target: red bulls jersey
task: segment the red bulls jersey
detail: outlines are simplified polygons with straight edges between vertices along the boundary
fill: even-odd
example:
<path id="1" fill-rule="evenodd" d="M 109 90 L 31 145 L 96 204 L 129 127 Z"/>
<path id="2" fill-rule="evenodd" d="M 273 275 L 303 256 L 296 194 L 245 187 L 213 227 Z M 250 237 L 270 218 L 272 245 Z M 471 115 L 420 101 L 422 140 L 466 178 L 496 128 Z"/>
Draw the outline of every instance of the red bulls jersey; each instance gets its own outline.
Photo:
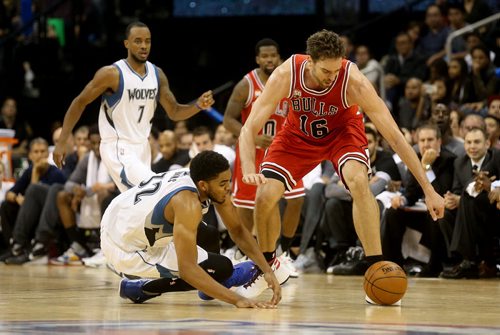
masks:
<path id="1" fill-rule="evenodd" d="M 243 77 L 249 82 L 249 92 L 247 100 L 241 114 L 241 123 L 244 125 L 249 115 L 254 101 L 261 95 L 264 85 L 258 76 L 256 68 Z M 259 133 L 274 137 L 281 129 L 287 115 L 289 106 L 289 102 L 288 99 L 283 99 L 280 103 L 275 112 L 266 123 Z"/>
<path id="2" fill-rule="evenodd" d="M 332 130 L 338 127 L 342 127 L 355 119 L 362 119 L 362 114 L 358 110 L 358 105 L 350 106 L 346 98 L 346 91 L 349 77 L 349 73 L 352 62 L 345 59 L 342 60 L 341 68 L 336 78 L 329 87 L 321 91 L 317 91 L 307 88 L 304 83 L 304 74 L 307 62 L 308 55 L 296 54 L 292 56 L 292 65 L 291 85 L 289 95 L 289 110 L 286 122 L 288 131 L 298 136 L 310 144 L 319 144 L 331 141 Z"/>

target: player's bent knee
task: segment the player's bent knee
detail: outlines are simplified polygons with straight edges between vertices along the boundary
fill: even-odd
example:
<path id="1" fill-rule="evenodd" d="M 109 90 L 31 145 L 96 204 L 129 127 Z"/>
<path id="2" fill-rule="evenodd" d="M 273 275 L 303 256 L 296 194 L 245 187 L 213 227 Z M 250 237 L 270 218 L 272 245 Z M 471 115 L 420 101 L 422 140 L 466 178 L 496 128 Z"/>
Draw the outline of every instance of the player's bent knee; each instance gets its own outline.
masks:
<path id="1" fill-rule="evenodd" d="M 199 264 L 212 278 L 218 282 L 222 282 L 231 276 L 233 271 L 233 265 L 230 259 L 222 255 L 209 252 L 207 260 L 204 261 Z"/>

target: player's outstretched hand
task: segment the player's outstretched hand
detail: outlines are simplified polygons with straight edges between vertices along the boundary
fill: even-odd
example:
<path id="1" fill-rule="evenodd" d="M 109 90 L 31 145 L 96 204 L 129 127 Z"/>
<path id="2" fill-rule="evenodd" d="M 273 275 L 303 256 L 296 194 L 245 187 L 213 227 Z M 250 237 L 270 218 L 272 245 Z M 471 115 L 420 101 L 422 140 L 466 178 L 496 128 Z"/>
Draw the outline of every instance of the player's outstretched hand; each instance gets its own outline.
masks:
<path id="1" fill-rule="evenodd" d="M 265 273 L 264 274 L 264 278 L 268 284 L 268 287 L 272 289 L 273 293 L 273 295 L 269 303 L 273 305 L 277 305 L 281 300 L 282 296 L 281 295 L 281 287 L 276 277 L 273 272 L 267 272 Z"/>
<path id="2" fill-rule="evenodd" d="M 278 307 L 270 302 L 266 302 L 256 301 L 252 299 L 242 298 L 242 299 L 236 302 L 235 306 L 239 308 L 253 308 L 270 309 L 274 309 Z"/>
<path id="3" fill-rule="evenodd" d="M 433 220 L 436 221 L 444 216 L 444 199 L 432 189 L 432 191 L 425 194 L 425 202 L 428 209 Z"/>
<path id="4" fill-rule="evenodd" d="M 267 182 L 267 180 L 265 176 L 261 174 L 254 173 L 252 174 L 245 174 L 242 179 L 244 183 L 252 185 L 258 185 L 263 184 Z"/>
<path id="5" fill-rule="evenodd" d="M 211 107 L 214 103 L 214 101 L 212 91 L 208 91 L 204 93 L 197 99 L 197 106 L 203 110 L 205 110 Z"/>

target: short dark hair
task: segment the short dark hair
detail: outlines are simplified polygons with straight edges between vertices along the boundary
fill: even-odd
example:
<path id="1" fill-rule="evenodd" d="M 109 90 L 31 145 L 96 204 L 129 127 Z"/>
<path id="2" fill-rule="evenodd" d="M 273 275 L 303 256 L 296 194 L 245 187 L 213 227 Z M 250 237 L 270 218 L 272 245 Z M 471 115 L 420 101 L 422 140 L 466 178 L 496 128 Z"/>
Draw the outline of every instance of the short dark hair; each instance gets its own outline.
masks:
<path id="1" fill-rule="evenodd" d="M 470 132 L 476 131 L 481 133 L 482 134 L 484 139 L 487 140 L 489 139 L 488 135 L 485 129 L 480 127 L 473 127 L 469 129 L 466 132 L 464 137 Z"/>
<path id="2" fill-rule="evenodd" d="M 203 151 L 196 155 L 192 160 L 190 164 L 190 175 L 194 182 L 196 183 L 201 180 L 205 181 L 209 181 L 217 178 L 219 174 L 229 169 L 230 168 L 228 160 L 222 155 L 214 151 L 209 150 Z"/>
<path id="3" fill-rule="evenodd" d="M 306 51 L 308 55 L 310 55 L 313 61 L 317 61 L 321 59 L 340 58 L 344 57 L 345 53 L 345 48 L 344 44 L 339 35 L 331 31 L 324 29 L 318 32 L 317 32 L 310 36 L 307 40 L 307 47 Z"/>
<path id="4" fill-rule="evenodd" d="M 280 52 L 278 43 L 272 39 L 270 38 L 264 38 L 260 40 L 259 40 L 255 46 L 255 54 L 257 57 L 260 53 L 260 48 L 266 46 L 273 46 L 277 49 L 278 53 Z"/>
<path id="5" fill-rule="evenodd" d="M 138 21 L 134 21 L 136 22 L 131 22 L 126 28 L 125 35 L 125 37 L 127 40 L 129 36 L 132 28 L 137 27 L 143 27 L 148 28 L 148 27 L 145 23 Z"/>
<path id="6" fill-rule="evenodd" d="M 208 134 L 210 139 L 213 140 L 214 138 L 214 131 L 209 128 L 205 126 L 197 126 L 193 131 L 193 137 L 202 136 L 200 135 Z"/>
<path id="7" fill-rule="evenodd" d="M 437 140 L 442 138 L 442 134 L 441 131 L 438 126 L 432 123 L 428 122 L 426 122 L 418 127 L 416 131 L 417 137 L 419 136 L 420 131 L 426 129 L 435 131 Z"/>
<path id="8" fill-rule="evenodd" d="M 375 138 L 373 139 L 378 140 L 379 136 L 378 132 L 373 129 L 373 128 L 366 126 L 365 127 L 365 133 L 366 135 L 370 134 Z"/>
<path id="9" fill-rule="evenodd" d="M 32 139 L 29 144 L 29 150 L 31 151 L 34 145 L 36 144 L 40 144 L 46 146 L 48 149 L 49 143 L 48 145 L 48 141 L 41 137 L 37 137 L 33 139 Z"/>

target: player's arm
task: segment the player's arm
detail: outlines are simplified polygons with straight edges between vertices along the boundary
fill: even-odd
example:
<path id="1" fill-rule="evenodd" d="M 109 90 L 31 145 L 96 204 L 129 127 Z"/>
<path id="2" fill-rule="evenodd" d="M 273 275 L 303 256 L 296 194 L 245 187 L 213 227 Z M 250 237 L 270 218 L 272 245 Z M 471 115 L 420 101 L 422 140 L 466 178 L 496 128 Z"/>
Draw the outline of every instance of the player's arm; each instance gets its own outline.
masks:
<path id="1" fill-rule="evenodd" d="M 54 161 L 59 168 L 62 166 L 62 162 L 64 158 L 66 143 L 76 123 L 77 123 L 86 107 L 89 104 L 108 90 L 114 91 L 118 88 L 119 82 L 119 73 L 116 67 L 112 65 L 100 68 L 95 74 L 93 78 L 84 88 L 77 97 L 74 98 L 64 117 L 62 129 L 59 140 L 55 147 L 53 157 Z"/>
<path id="2" fill-rule="evenodd" d="M 202 110 L 207 109 L 214 103 L 212 92 L 208 91 L 204 93 L 198 98 L 196 103 L 192 105 L 182 104 L 178 103 L 174 95 L 170 89 L 168 80 L 163 70 L 157 67 L 158 71 L 160 84 L 159 89 L 159 101 L 162 106 L 171 120 L 176 121 L 184 120 L 196 114 Z"/>
<path id="3" fill-rule="evenodd" d="M 198 225 L 201 221 L 202 217 L 201 206 L 196 193 L 189 191 L 181 191 L 173 197 L 165 208 L 166 218 L 169 217 L 168 211 L 175 213 L 173 238 L 178 259 L 179 273 L 180 277 L 192 286 L 210 296 L 234 305 L 243 298 L 237 294 L 221 285 L 206 273 L 198 264 L 198 259 L 196 238 Z"/>
<path id="4" fill-rule="evenodd" d="M 240 80 L 234 88 L 228 102 L 225 110 L 223 124 L 225 128 L 238 138 L 241 132 L 242 124 L 240 120 L 241 118 L 241 113 L 245 105 L 247 98 L 248 100 L 249 85 L 248 81 L 244 78 Z"/>
<path id="5" fill-rule="evenodd" d="M 410 146 L 405 139 L 391 115 L 386 105 L 378 95 L 372 85 L 353 63 L 352 63 L 347 91 L 347 100 L 350 105 L 358 104 L 361 108 L 375 125 L 377 129 L 388 142 L 394 151 L 398 154 L 408 167 L 421 186 L 426 196 L 426 201 L 431 215 L 435 220 L 444 215 L 444 200 L 434 190 L 426 175 L 424 170 L 415 152 Z"/>
<path id="6" fill-rule="evenodd" d="M 271 279 L 267 282 L 273 291 L 273 296 L 270 302 L 274 305 L 278 304 L 281 299 L 281 288 L 278 281 L 275 276 L 274 273 L 265 259 L 263 253 L 261 252 L 255 239 L 245 226 L 241 222 L 237 216 L 236 209 L 228 197 L 225 202 L 221 204 L 215 204 L 217 211 L 221 217 L 232 239 L 236 244 L 262 271 L 265 275 L 266 280 Z"/>
<path id="7" fill-rule="evenodd" d="M 266 122 L 275 111 L 276 107 L 282 98 L 286 97 L 289 93 L 291 70 L 291 59 L 289 59 L 275 69 L 269 78 L 263 91 L 259 98 L 253 103 L 252 110 L 247 120 L 242 128 L 239 141 L 243 175 L 243 179 L 246 183 L 253 184 L 258 184 L 265 182 L 265 178 L 261 175 L 256 174 L 255 167 L 255 140 L 258 133 L 263 127 Z"/>

